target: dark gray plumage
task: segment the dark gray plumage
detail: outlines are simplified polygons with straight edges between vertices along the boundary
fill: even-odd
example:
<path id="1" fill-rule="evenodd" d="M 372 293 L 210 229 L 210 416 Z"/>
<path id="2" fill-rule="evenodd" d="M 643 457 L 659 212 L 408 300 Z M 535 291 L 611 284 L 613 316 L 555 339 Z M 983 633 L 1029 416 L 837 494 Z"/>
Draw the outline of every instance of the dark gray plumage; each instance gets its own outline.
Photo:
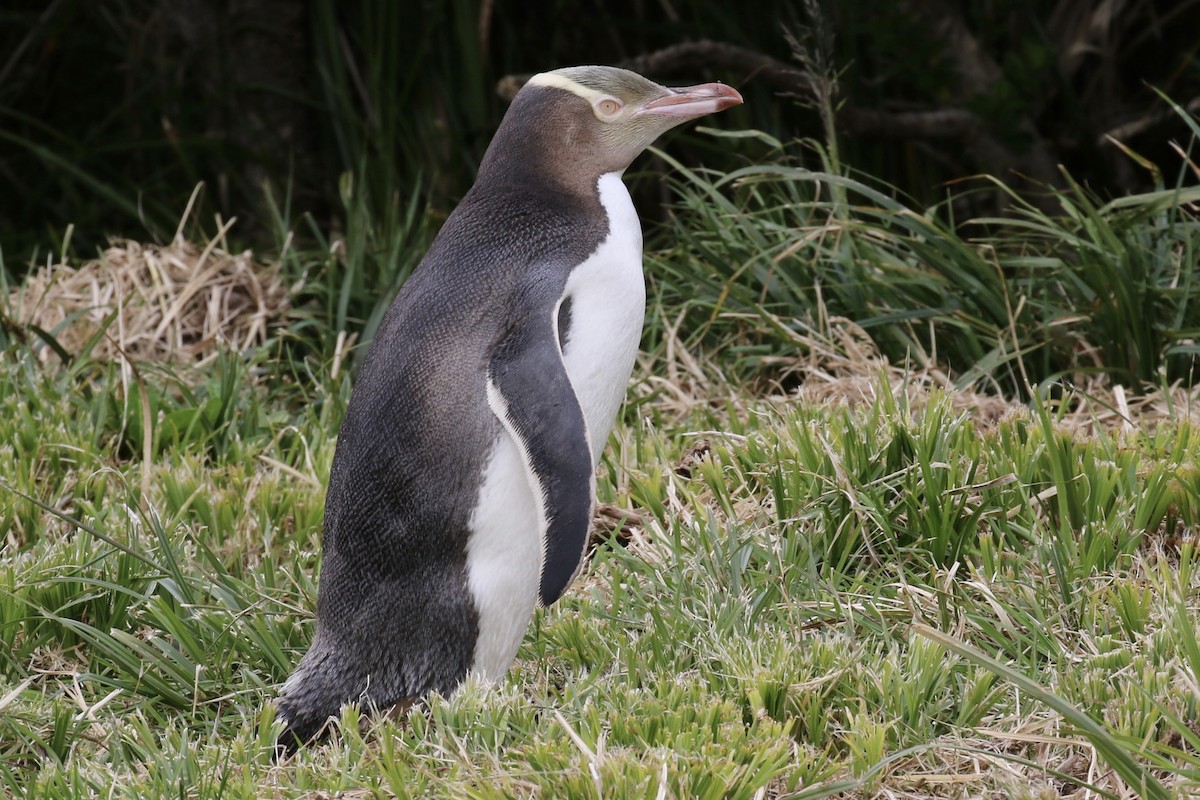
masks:
<path id="1" fill-rule="evenodd" d="M 544 605 L 558 599 L 579 566 L 592 511 L 593 465 L 588 421 L 564 364 L 578 310 L 566 290 L 573 269 L 593 256 L 610 236 L 610 218 L 596 186 L 601 175 L 621 172 L 661 131 L 688 119 L 741 101 L 728 87 L 669 90 L 622 69 L 577 68 L 537 77 L 515 99 L 481 163 L 477 181 L 450 217 L 387 313 L 362 366 L 340 433 L 327 491 L 316 637 L 277 701 L 287 728 L 278 741 L 285 752 L 310 739 L 349 701 L 382 708 L 455 689 L 472 667 L 481 635 L 481 608 L 470 588 L 468 553 L 485 468 L 506 435 L 516 440 L 543 517 L 543 558 L 538 597 Z M 601 119 L 593 95 L 648 111 L 626 121 Z M 688 90 L 708 104 L 685 109 Z M 655 101 L 669 110 L 653 111 Z"/>

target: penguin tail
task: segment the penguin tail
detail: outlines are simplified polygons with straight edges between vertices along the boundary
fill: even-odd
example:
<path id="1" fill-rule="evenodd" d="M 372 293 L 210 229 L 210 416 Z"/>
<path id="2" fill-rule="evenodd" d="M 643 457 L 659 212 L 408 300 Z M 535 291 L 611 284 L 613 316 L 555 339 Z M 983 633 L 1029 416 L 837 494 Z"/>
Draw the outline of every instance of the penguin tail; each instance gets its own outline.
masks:
<path id="1" fill-rule="evenodd" d="M 285 726 L 276 739 L 274 749 L 274 760 L 281 760 L 291 756 L 299 749 L 304 746 L 318 743 L 326 739 L 333 728 L 340 708 L 332 704 L 326 706 L 326 711 L 311 713 L 303 713 L 284 696 L 278 700 L 279 715 Z"/>
<path id="2" fill-rule="evenodd" d="M 333 728 L 343 705 L 353 700 L 354 682 L 345 675 L 339 660 L 331 657 L 315 642 L 282 688 L 277 702 L 278 716 L 286 725 L 275 742 L 275 759 L 281 759 L 291 755 L 302 746 L 324 740 Z"/>
<path id="3" fill-rule="evenodd" d="M 304 721 L 293 721 L 285 718 L 285 728 L 277 737 L 274 745 L 273 760 L 278 761 L 286 759 L 296 753 L 300 748 L 309 744 L 317 743 L 326 738 L 332 725 L 329 718 L 317 723 L 308 720 Z"/>

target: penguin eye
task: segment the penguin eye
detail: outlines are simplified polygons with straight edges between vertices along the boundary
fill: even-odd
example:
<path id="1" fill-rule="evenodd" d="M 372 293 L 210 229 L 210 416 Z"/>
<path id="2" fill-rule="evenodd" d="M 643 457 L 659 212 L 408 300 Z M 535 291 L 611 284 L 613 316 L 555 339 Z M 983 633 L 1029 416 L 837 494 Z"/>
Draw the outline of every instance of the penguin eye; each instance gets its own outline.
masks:
<path id="1" fill-rule="evenodd" d="M 606 97 L 598 101 L 595 107 L 601 117 L 613 117 L 621 111 L 622 107 L 621 103 L 614 99 Z"/>

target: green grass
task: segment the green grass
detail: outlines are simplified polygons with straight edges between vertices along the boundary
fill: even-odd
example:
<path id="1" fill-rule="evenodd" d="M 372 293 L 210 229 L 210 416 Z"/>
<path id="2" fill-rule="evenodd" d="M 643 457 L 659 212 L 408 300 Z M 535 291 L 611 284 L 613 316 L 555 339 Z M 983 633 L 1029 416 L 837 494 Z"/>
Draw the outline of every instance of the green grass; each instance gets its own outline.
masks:
<path id="1" fill-rule="evenodd" d="M 1200 585 L 1195 545 L 1200 524 L 1200 396 L 1190 385 L 1195 333 L 1196 190 L 1183 185 L 1101 205 L 1080 188 L 1060 195 L 1061 218 L 1020 207 L 1016 216 L 956 226 L 844 171 L 818 149 L 818 170 L 782 160 L 722 176 L 679 168 L 678 207 L 664 243 L 647 255 L 652 301 L 637 381 L 599 469 L 598 499 L 638 512 L 645 523 L 628 547 L 603 548 L 560 604 L 538 613 L 506 682 L 493 688 L 474 684 L 389 722 L 346 710 L 340 738 L 273 764 L 273 696 L 312 638 L 324 488 L 353 377 L 347 337 L 369 338 L 391 294 L 425 249 L 432 227 L 419 201 L 349 177 L 340 186 L 349 224 L 336 240 L 308 221 L 315 247 L 296 247 L 289 201 L 273 210 L 293 305 L 269 344 L 249 353 L 221 353 L 201 371 L 144 362 L 129 370 L 93 355 L 102 331 L 67 353 L 58 334 L 0 317 L 0 791 L 22 797 L 297 797 L 814 798 L 832 796 L 1191 796 L 1200 791 Z M 1023 393 L 1024 406 L 998 400 L 996 387 Z"/>
<path id="2" fill-rule="evenodd" d="M 1052 217 L 1012 194 L 1013 214 L 1002 218 L 952 219 L 959 193 L 940 207 L 919 208 L 869 176 L 852 175 L 818 143 L 789 149 L 759 133 L 770 149 L 755 164 L 727 173 L 691 169 L 661 153 L 676 169 L 677 209 L 664 250 L 648 259 L 651 274 L 659 283 L 661 303 L 684 342 L 726 352 L 725 366 L 744 376 L 773 376 L 796 348 L 796 340 L 824 330 L 831 317 L 848 319 L 866 331 L 882 354 L 898 364 L 910 359 L 948 368 L 960 386 L 984 381 L 1008 394 L 1027 394 L 1027 387 L 1098 373 L 1132 388 L 1195 380 L 1196 337 L 1200 334 L 1200 306 L 1194 265 L 1200 262 L 1200 225 L 1195 212 L 1200 193 L 1192 174 L 1181 171 L 1174 185 L 1105 203 L 1076 183 L 1053 197 L 1062 212 Z M 1200 134 L 1200 125 L 1181 111 L 1185 120 Z M 748 136 L 710 131 L 727 139 Z"/>
<path id="3" fill-rule="evenodd" d="M 1082 435 L 1063 426 L 1062 398 L 986 425 L 937 392 L 894 398 L 889 374 L 867 372 L 868 400 L 852 404 L 752 400 L 681 414 L 651 394 L 631 403 L 600 469 L 599 498 L 639 510 L 649 523 L 630 548 L 604 549 L 560 604 L 539 614 L 504 685 L 472 686 L 395 721 L 365 722 L 348 710 L 342 738 L 275 766 L 270 699 L 311 637 L 322 493 L 349 381 L 313 363 L 309 385 L 250 378 L 270 371 L 268 353 L 247 368 L 232 354 L 206 376 L 143 368 L 143 386 L 121 387 L 119 370 L 77 360 L 70 368 L 37 367 L 28 346 L 13 344 L 0 368 L 0 521 L 6 534 L 0 588 L 0 785 L 17 797 L 289 797 L 311 792 L 428 797 L 807 797 L 901 791 L 938 795 L 1039 796 L 1088 785 L 1116 797 L 1128 786 L 1149 797 L 1183 796 L 1200 788 L 1198 596 L 1194 534 L 1200 513 L 1200 431 L 1181 419 L 1131 433 Z M 141 391 L 154 398 L 149 463 L 142 456 Z M 688 470 L 675 469 L 702 436 L 712 449 Z"/>

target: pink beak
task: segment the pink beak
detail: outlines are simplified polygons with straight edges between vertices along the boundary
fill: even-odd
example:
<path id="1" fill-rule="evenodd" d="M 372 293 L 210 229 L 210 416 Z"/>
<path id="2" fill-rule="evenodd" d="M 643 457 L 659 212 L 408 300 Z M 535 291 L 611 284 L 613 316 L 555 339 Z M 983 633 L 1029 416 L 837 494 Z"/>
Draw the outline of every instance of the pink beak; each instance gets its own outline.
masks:
<path id="1" fill-rule="evenodd" d="M 673 117 L 692 118 L 718 112 L 744 102 L 740 93 L 732 87 L 719 83 L 708 83 L 694 86 L 668 89 L 668 94 L 645 103 L 634 112 L 634 116 L 652 114 Z"/>

